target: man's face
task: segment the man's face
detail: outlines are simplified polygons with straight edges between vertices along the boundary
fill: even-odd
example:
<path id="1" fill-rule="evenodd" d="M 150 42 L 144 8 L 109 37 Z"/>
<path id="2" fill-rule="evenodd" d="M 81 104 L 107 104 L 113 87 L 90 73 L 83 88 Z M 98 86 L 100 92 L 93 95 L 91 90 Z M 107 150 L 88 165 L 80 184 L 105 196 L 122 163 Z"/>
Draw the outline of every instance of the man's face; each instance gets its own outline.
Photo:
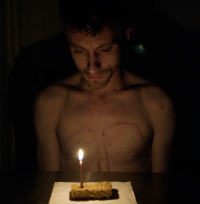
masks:
<path id="1" fill-rule="evenodd" d="M 69 41 L 70 50 L 74 61 L 77 68 L 80 72 L 83 78 L 84 83 L 91 89 L 100 89 L 106 86 L 109 82 L 115 72 L 119 69 L 120 63 L 120 47 L 115 38 L 114 32 L 108 27 L 104 27 L 102 31 L 95 36 L 89 35 L 85 32 L 78 32 L 72 31 L 68 28 L 66 31 L 67 37 Z"/>

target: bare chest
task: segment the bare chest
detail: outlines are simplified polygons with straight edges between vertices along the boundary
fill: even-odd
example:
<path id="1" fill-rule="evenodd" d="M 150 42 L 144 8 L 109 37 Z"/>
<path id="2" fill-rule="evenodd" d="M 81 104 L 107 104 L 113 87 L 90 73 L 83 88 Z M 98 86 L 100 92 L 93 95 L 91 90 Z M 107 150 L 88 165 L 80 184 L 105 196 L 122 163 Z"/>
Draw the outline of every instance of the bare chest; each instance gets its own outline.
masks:
<path id="1" fill-rule="evenodd" d="M 139 100 L 131 101 L 133 99 L 126 96 L 122 95 L 121 96 L 113 97 L 96 101 L 90 98 L 77 98 L 76 96 L 71 98 L 63 110 L 58 127 L 58 133 L 61 145 L 61 147 L 64 157 L 71 158 L 71 165 L 75 159 L 76 153 L 80 147 L 85 151 L 85 165 L 89 168 L 87 169 L 108 171 L 113 170 L 118 170 L 119 166 L 123 167 L 123 170 L 128 170 L 125 168 L 131 168 L 130 165 L 136 158 L 145 157 L 145 152 L 151 137 L 151 130 L 144 110 Z"/>

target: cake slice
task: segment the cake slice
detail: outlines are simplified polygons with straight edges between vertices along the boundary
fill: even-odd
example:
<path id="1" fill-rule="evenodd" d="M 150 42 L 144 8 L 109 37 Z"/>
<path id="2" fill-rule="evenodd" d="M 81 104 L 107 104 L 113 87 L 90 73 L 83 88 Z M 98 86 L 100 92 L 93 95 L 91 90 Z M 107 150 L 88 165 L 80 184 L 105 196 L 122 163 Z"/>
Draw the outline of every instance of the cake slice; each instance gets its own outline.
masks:
<path id="1" fill-rule="evenodd" d="M 101 181 L 103 182 L 91 183 L 87 183 L 83 185 L 83 188 L 80 187 L 80 184 L 72 184 L 71 186 L 70 199 L 73 200 L 82 200 L 99 199 L 107 199 L 111 197 L 112 195 L 112 187 L 111 183 L 106 181 Z"/>

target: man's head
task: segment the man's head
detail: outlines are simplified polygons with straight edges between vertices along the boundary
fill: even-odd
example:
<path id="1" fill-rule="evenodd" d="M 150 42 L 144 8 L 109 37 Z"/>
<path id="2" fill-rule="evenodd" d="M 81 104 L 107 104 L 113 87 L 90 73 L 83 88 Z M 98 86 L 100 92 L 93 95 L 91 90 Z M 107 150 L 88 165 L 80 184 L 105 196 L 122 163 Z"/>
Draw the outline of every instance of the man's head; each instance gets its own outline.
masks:
<path id="1" fill-rule="evenodd" d="M 81 2 L 74 0 L 75 1 L 73 5 L 67 7 L 67 9 L 63 10 L 62 14 L 65 26 L 65 32 L 68 39 L 70 50 L 74 61 L 76 66 L 82 75 L 84 80 L 90 88 L 95 89 L 99 89 L 105 87 L 109 82 L 112 77 L 120 67 L 121 50 L 123 46 L 125 39 L 128 35 L 128 21 L 125 21 L 124 15 L 122 8 L 118 5 L 117 7 L 111 4 L 107 4 L 102 6 L 103 2 L 99 0 L 100 4 L 97 4 L 94 0 L 90 2 L 86 1 L 81 1 Z"/>

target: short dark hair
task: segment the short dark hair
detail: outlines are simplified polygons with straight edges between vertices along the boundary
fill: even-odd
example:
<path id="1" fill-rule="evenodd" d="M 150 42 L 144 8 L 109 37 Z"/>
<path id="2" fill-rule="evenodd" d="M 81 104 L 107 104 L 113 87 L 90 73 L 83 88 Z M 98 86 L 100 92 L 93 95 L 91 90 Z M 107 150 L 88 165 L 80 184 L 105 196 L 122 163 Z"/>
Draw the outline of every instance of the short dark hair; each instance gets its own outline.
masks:
<path id="1" fill-rule="evenodd" d="M 105 25 L 107 25 L 114 29 L 118 31 L 122 31 L 123 30 L 130 25 L 130 18 L 129 13 L 127 9 L 120 0 L 97 0 L 99 1 L 93 0 L 60 0 L 60 10 L 61 16 L 63 20 L 64 26 L 69 26 L 76 31 L 84 31 L 91 35 L 95 36 Z"/>

